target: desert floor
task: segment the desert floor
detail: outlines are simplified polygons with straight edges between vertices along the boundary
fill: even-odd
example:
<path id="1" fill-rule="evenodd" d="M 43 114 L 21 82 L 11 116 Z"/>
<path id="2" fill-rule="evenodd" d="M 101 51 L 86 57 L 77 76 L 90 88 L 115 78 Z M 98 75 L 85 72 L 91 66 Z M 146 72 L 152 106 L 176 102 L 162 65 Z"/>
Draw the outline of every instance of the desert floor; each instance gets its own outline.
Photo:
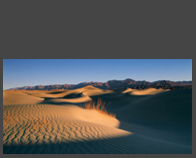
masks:
<path id="1" fill-rule="evenodd" d="M 48 91 L 40 90 L 13 90 L 3 92 L 3 153 L 6 154 L 192 154 L 192 90 L 171 90 L 155 89 L 151 88 L 146 90 L 136 90 L 128 88 L 124 91 L 119 92 L 115 92 L 111 90 L 104 90 L 89 86 L 73 90 L 52 90 Z M 81 107 L 85 102 L 92 101 L 96 101 L 99 97 L 106 103 L 108 112 L 116 115 L 116 118 L 99 112 L 93 109 L 85 109 Z"/>

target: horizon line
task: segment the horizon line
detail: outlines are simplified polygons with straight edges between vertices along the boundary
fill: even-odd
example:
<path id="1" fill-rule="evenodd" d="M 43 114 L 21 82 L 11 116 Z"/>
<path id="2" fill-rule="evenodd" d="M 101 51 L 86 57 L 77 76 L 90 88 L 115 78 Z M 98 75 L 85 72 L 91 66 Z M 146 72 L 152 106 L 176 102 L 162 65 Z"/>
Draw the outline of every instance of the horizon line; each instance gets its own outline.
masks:
<path id="1" fill-rule="evenodd" d="M 122 80 L 114 79 L 108 80 L 104 82 L 96 81 L 86 81 L 73 84 L 69 83 L 71 84 L 67 83 L 57 84 L 51 84 L 41 85 L 43 84 L 31 86 L 27 85 L 26 86 L 16 87 L 5 89 L 2 90 L 8 90 L 16 88 L 29 87 L 42 86 L 57 85 L 67 85 L 65 84 L 70 85 L 75 85 L 88 82 L 90 83 L 91 82 L 97 83 L 96 82 L 100 83 L 104 83 L 110 81 L 116 80 L 117 81 L 123 81 L 129 79 L 135 81 L 144 81 L 152 83 L 153 82 L 159 81 L 163 81 L 178 82 L 185 82 L 183 81 L 188 82 L 192 81 L 191 82 L 193 81 L 191 80 L 176 80 L 176 81 L 164 79 L 156 80 L 152 81 L 142 80 L 136 80 L 129 78 L 127 78 Z"/>

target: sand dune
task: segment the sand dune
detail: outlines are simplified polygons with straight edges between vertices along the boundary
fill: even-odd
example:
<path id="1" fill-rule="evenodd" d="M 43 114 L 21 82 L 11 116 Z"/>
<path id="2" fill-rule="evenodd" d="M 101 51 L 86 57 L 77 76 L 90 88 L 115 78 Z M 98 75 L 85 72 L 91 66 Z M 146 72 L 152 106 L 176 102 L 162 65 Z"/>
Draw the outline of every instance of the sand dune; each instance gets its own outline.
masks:
<path id="1" fill-rule="evenodd" d="M 48 103 L 46 102 L 55 103 L 64 103 L 62 102 L 71 103 L 80 103 L 87 102 L 92 100 L 90 97 L 90 96 L 107 94 L 109 93 L 113 93 L 113 91 L 111 90 L 102 90 L 100 89 L 89 85 L 85 87 L 73 90 L 53 90 L 49 91 L 43 90 L 21 90 L 4 91 L 4 105 L 11 104 L 26 104 L 43 103 L 41 102 Z"/>
<path id="2" fill-rule="evenodd" d="M 150 88 L 142 90 L 127 88 L 126 90 L 121 93 L 129 93 L 131 95 L 152 95 L 157 94 L 163 92 L 169 91 L 171 89 L 167 89 L 165 90 L 161 88 L 157 89 L 153 88 Z"/>
<path id="3" fill-rule="evenodd" d="M 113 93 L 113 90 L 104 90 L 94 87 L 90 85 L 84 87 L 76 90 L 82 92 L 83 92 L 84 95 L 90 96 L 101 95 L 111 93 Z"/>
<path id="4" fill-rule="evenodd" d="M 190 90 L 172 91 L 166 91 L 162 89 L 156 89 L 138 90 L 128 89 L 121 93 L 116 93 L 110 90 L 104 90 L 96 88 L 92 86 L 88 86 L 73 90 L 53 90 L 49 91 L 35 90 L 30 91 L 26 90 L 20 91 L 3 91 L 3 139 L 4 153 L 28 153 L 54 153 L 83 154 L 87 153 L 98 154 L 179 154 L 183 154 L 192 153 L 191 112 L 192 112 L 191 105 L 192 107 L 191 96 L 192 94 Z M 84 109 L 80 107 L 80 104 L 100 97 L 106 102 L 111 102 L 107 109 L 108 111 L 116 114 L 116 118 L 108 116 L 91 109 Z"/>
<path id="5" fill-rule="evenodd" d="M 55 143 L 67 143 L 81 141 L 89 141 L 105 139 L 116 137 L 131 135 L 133 133 L 118 129 L 119 123 L 117 119 L 103 115 L 94 110 L 89 110 L 83 109 L 79 107 L 71 105 L 61 106 L 52 105 L 34 104 L 31 105 L 4 105 L 3 125 L 3 140 L 4 146 L 14 145 L 18 146 L 26 144 L 27 145 L 35 145 Z"/>
<path id="6" fill-rule="evenodd" d="M 4 105 L 15 104 L 33 104 L 38 103 L 44 100 L 44 99 L 39 97 L 33 96 L 31 96 L 26 94 L 21 91 L 16 91 L 12 90 L 14 91 L 4 91 L 3 94 L 3 103 Z"/>
<path id="7" fill-rule="evenodd" d="M 160 88 L 161 89 L 150 88 L 149 89 L 141 90 L 134 90 L 129 94 L 132 95 L 152 95 L 157 94 L 163 92 L 169 91 L 169 89 L 165 90 Z"/>
<path id="8" fill-rule="evenodd" d="M 134 91 L 135 90 L 131 88 L 127 88 L 127 89 L 122 92 L 122 93 L 126 93 Z"/>

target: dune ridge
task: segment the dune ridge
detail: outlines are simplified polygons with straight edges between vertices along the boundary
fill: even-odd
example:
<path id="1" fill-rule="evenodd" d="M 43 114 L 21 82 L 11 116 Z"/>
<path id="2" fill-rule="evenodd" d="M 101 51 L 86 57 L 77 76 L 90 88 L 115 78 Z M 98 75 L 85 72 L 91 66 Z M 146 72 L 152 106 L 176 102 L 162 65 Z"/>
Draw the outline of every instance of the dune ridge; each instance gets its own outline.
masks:
<path id="1" fill-rule="evenodd" d="M 167 89 L 165 90 L 161 88 L 158 89 L 154 88 L 150 88 L 142 90 L 127 88 L 126 90 L 121 93 L 129 93 L 131 95 L 152 95 L 157 94 L 163 92 L 170 91 L 170 89 Z"/>

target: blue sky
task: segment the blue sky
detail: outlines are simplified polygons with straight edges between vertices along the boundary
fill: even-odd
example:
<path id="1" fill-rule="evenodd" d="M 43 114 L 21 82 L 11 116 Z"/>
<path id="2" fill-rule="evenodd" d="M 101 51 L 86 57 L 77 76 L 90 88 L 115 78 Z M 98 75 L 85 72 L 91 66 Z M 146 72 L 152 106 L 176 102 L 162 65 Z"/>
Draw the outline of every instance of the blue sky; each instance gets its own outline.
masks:
<path id="1" fill-rule="evenodd" d="M 3 59 L 3 90 L 16 87 L 29 86 L 41 85 L 60 84 L 76 84 L 82 82 L 96 81 L 101 82 L 105 82 L 114 79 L 119 80 L 123 80 L 129 78 L 136 80 L 144 80 L 149 81 L 164 80 L 179 81 L 188 80 L 186 81 L 192 80 L 192 59 Z"/>

